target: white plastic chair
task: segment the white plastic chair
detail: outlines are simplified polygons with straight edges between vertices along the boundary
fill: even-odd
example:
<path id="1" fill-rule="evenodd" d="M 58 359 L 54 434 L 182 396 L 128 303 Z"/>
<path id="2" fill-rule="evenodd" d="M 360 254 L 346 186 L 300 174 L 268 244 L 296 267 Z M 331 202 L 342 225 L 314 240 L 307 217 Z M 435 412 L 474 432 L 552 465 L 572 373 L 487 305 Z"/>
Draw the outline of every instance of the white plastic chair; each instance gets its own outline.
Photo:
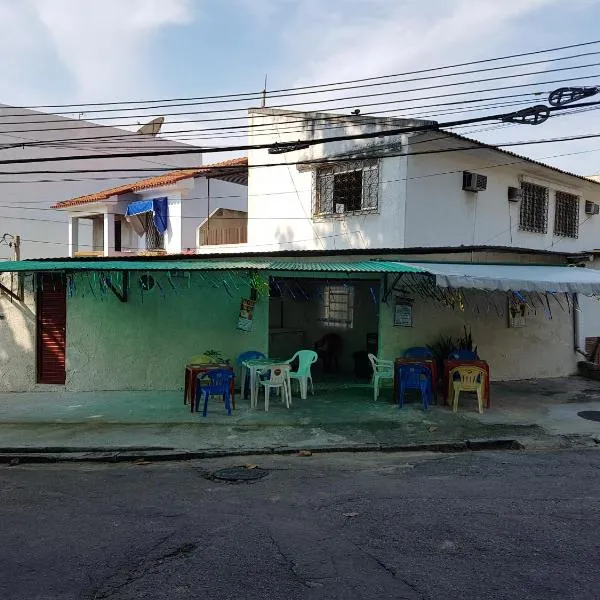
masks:
<path id="1" fill-rule="evenodd" d="M 269 408 L 270 390 L 273 388 L 279 390 L 282 396 L 282 401 L 289 410 L 291 403 L 291 391 L 289 374 L 290 370 L 289 364 L 282 364 L 280 365 L 274 365 L 269 368 L 269 378 L 261 381 L 260 384 L 264 387 L 265 397 L 265 412 L 268 412 Z"/>
<path id="2" fill-rule="evenodd" d="M 374 401 L 377 401 L 379 394 L 381 380 L 388 379 L 394 380 L 394 365 L 393 361 L 380 359 L 370 353 L 368 355 L 373 371 L 372 381 L 373 385 Z"/>
<path id="3" fill-rule="evenodd" d="M 297 371 L 291 371 L 289 374 L 290 379 L 294 379 L 299 382 L 301 399 L 306 400 L 307 397 L 308 381 L 310 381 L 312 395 L 314 395 L 314 388 L 311 371 L 311 365 L 317 361 L 318 357 L 317 353 L 311 350 L 301 350 L 296 352 L 292 358 L 287 361 L 288 364 L 292 363 L 295 359 L 298 359 L 299 363 Z"/>

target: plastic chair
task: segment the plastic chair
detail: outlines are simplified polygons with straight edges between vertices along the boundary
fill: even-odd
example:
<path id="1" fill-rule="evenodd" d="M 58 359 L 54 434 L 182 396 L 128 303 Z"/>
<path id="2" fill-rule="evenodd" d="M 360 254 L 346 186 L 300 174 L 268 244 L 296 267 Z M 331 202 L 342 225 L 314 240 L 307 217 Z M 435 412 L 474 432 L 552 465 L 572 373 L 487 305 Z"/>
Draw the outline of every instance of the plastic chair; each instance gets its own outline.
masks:
<path id="1" fill-rule="evenodd" d="M 234 376 L 232 371 L 224 369 L 214 369 L 198 376 L 197 381 L 195 403 L 195 410 L 198 412 L 201 395 L 205 395 L 203 412 L 203 416 L 207 417 L 208 400 L 211 395 L 218 395 L 223 396 L 226 411 L 228 415 L 232 415 L 231 400 L 231 383 Z"/>
<path id="2" fill-rule="evenodd" d="M 432 359 L 434 356 L 430 349 L 426 347 L 412 347 L 404 351 L 404 358 L 421 358 Z"/>
<path id="3" fill-rule="evenodd" d="M 311 371 L 311 365 L 315 363 L 318 359 L 318 354 L 311 350 L 301 350 L 296 352 L 292 358 L 287 361 L 288 365 L 298 358 L 299 363 L 297 371 L 289 371 L 289 378 L 299 381 L 301 399 L 305 400 L 307 396 L 308 380 L 310 382 L 312 394 L 314 395 L 314 388 Z"/>
<path id="4" fill-rule="evenodd" d="M 291 403 L 290 370 L 289 364 L 283 364 L 279 365 L 274 365 L 268 370 L 269 378 L 259 382 L 262 385 L 265 393 L 265 412 L 268 412 L 269 408 L 270 390 L 274 388 L 279 390 L 282 396 L 282 401 L 289 410 Z"/>
<path id="5" fill-rule="evenodd" d="M 244 363 L 247 361 L 257 359 L 265 359 L 266 357 L 264 353 L 257 351 L 252 350 L 244 352 L 237 357 L 236 362 L 237 366 L 241 368 L 241 385 L 240 389 L 242 398 L 246 397 L 245 396 L 246 384 L 246 378 L 248 370 Z"/>
<path id="6" fill-rule="evenodd" d="M 381 379 L 394 379 L 394 363 L 390 360 L 379 359 L 373 354 L 369 353 L 368 356 L 370 362 L 373 370 L 373 374 L 372 381 L 373 385 L 374 401 L 377 401 L 379 395 Z"/>
<path id="7" fill-rule="evenodd" d="M 405 364 L 397 366 L 398 384 L 398 400 L 399 408 L 403 408 L 406 389 L 420 390 L 424 410 L 427 410 L 432 397 L 432 381 L 430 369 L 422 365 L 416 364 Z"/>
<path id="8" fill-rule="evenodd" d="M 449 378 L 449 398 L 452 387 L 454 392 L 453 403 L 453 412 L 457 411 L 460 392 L 465 391 L 476 392 L 478 403 L 478 412 L 483 414 L 483 401 L 486 379 L 486 372 L 483 368 L 474 366 L 464 366 L 462 367 L 456 367 L 450 371 Z"/>
<path id="9" fill-rule="evenodd" d="M 463 349 L 459 349 L 451 353 L 448 358 L 455 360 L 478 360 L 479 358 L 477 352 Z"/>

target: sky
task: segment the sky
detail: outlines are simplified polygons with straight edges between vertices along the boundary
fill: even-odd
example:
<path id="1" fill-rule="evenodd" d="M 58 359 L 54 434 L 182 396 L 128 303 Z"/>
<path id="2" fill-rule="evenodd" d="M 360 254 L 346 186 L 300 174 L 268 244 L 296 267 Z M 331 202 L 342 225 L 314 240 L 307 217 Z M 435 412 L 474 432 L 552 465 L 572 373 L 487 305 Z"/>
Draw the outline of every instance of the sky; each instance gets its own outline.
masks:
<path id="1" fill-rule="evenodd" d="M 268 90 L 400 73 L 600 39 L 600 0 L 504 0 L 496 2 L 475 0 L 0 0 L 0 103 L 22 106 L 194 97 L 261 91 L 266 75 Z M 483 127 L 466 129 L 469 134 L 491 143 L 600 133 L 600 110 L 557 117 L 540 126 Z M 600 138 L 522 147 L 511 149 L 580 174 L 600 173 Z M 561 77 L 587 76 L 578 84 L 600 85 L 600 53 L 563 62 L 559 66 L 590 65 L 582 70 L 543 74 L 558 65 L 551 63 L 523 67 L 519 72 L 542 71 L 518 80 L 530 84 L 552 80 L 560 82 L 535 88 L 546 92 L 561 85 Z M 142 122 L 160 114 L 160 110 L 148 110 L 126 122 Z M 183 124 L 169 125 L 170 121 L 184 118 L 167 116 L 166 132 L 184 129 Z M 600 45 L 561 52 L 566 55 L 600 50 Z M 413 92 L 401 97 L 417 102 L 425 92 Z M 492 83 L 475 83 L 469 88 L 474 94 Z M 365 100 L 355 100 L 364 115 L 370 112 Z M 200 130 L 203 125 L 194 121 L 186 129 Z M 187 140 L 206 144 L 208 137 Z M 211 143 L 222 144 L 228 140 L 210 138 Z M 392 100 L 384 109 L 399 109 Z M 453 90 L 436 88 L 436 95 Z M 427 80 L 423 85 L 435 85 L 437 80 Z M 277 100 L 268 98 L 268 105 L 276 105 Z M 237 137 L 228 143 L 244 142 Z M 457 117 L 450 114 L 437 120 Z"/>

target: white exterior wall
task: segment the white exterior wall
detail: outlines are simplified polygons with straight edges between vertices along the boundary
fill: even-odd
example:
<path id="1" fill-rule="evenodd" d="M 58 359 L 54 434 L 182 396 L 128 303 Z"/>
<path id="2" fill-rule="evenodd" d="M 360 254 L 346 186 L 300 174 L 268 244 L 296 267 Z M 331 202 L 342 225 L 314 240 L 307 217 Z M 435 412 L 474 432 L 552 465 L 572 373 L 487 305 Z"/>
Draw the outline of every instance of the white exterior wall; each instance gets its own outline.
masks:
<path id="1" fill-rule="evenodd" d="M 476 152 L 468 151 L 408 156 L 406 220 L 407 224 L 405 247 L 436 247 L 465 245 L 502 246 L 573 253 L 596 248 L 600 237 L 600 216 L 587 216 L 584 211 L 585 199 L 600 203 L 600 186 L 592 182 L 587 182 L 492 151 L 480 150 Z M 508 186 L 520 188 L 522 180 L 549 188 L 548 230 L 546 234 L 523 231 L 519 230 L 520 214 L 520 202 L 509 202 L 507 198 Z M 554 236 L 555 191 L 563 191 L 579 196 L 579 238 Z M 487 176 L 487 190 L 476 193 L 462 191 L 462 173 L 465 169 Z M 447 138 L 439 141 L 411 145 L 409 152 L 440 149 L 455 146 L 465 146 L 464 142 Z"/>
<path id="2" fill-rule="evenodd" d="M 249 210 L 248 249 L 267 251 L 302 249 L 337 249 L 383 247 L 403 247 L 404 233 L 406 158 L 400 155 L 381 159 L 379 169 L 380 186 L 377 211 L 369 214 L 337 215 L 330 217 L 312 217 L 312 172 L 307 169 L 298 170 L 297 162 L 321 159 L 368 148 L 375 150 L 383 144 L 406 144 L 405 135 L 375 139 L 339 141 L 312 147 L 306 150 L 273 155 L 264 150 L 250 150 L 249 165 L 282 164 L 282 166 L 249 168 Z M 304 139 L 332 137 L 403 127 L 413 122 L 396 119 L 382 119 L 374 125 L 370 118 L 352 117 L 334 121 L 335 126 L 324 129 L 318 113 L 294 114 L 270 109 L 251 111 L 249 144 L 266 144 Z M 305 121 L 300 126 L 299 118 Z"/>
<path id="3" fill-rule="evenodd" d="M 58 161 L 49 164 L 35 163 L 24 165 L 0 165 L 0 216 L 2 231 L 22 236 L 21 256 L 25 259 L 39 257 L 63 257 L 68 255 L 68 212 L 49 210 L 53 203 L 123 184 L 125 176 L 135 181 L 150 174 L 140 169 L 158 168 L 166 170 L 202 165 L 201 152 L 192 154 L 152 157 Z M 2 160 L 69 156 L 102 153 L 98 148 L 103 141 L 92 139 L 108 136 L 121 136 L 122 146 L 112 140 L 104 153 L 129 151 L 133 144 L 141 150 L 173 149 L 174 145 L 189 149 L 193 146 L 147 137 L 120 129 L 96 125 L 76 118 L 69 119 L 28 110 L 0 105 L 0 143 L 11 146 L 2 150 Z M 101 174 L 103 180 L 95 180 L 97 173 L 43 175 L 34 173 L 22 175 L 1 175 L 20 166 L 28 168 L 19 170 L 48 170 L 109 169 Z M 91 222 L 83 219 L 80 223 L 79 250 L 91 250 Z M 33 146 L 31 142 L 57 142 L 66 140 L 63 147 Z M 11 249 L 0 246 L 0 259 L 9 258 Z M 110 169 L 132 169 L 131 173 L 110 172 Z M 59 181 L 67 178 L 72 178 L 78 181 Z M 86 146 L 90 137 L 93 144 Z"/>
<path id="4" fill-rule="evenodd" d="M 210 178 L 210 183 L 204 176 L 194 179 L 195 184 L 193 190 L 186 195 L 182 207 L 182 229 L 183 249 L 197 249 L 197 232 L 199 227 L 206 219 L 209 214 L 220 208 L 244 211 L 248 212 L 248 186 Z M 215 246 L 217 251 L 221 246 Z"/>
<path id="5" fill-rule="evenodd" d="M 175 254 L 181 253 L 182 249 L 182 205 L 181 194 L 175 194 L 168 197 L 168 227 L 165 233 L 165 249 L 168 253 Z"/>

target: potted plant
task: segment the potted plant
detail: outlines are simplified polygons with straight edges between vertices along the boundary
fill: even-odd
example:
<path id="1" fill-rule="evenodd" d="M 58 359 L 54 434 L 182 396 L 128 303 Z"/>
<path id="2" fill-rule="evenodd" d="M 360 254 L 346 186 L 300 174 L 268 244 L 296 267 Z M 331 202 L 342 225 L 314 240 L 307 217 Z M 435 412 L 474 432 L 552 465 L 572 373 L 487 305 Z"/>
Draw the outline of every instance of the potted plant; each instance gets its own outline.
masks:
<path id="1" fill-rule="evenodd" d="M 434 356 L 436 360 L 439 374 L 443 373 L 444 366 L 444 362 L 453 351 L 457 349 L 458 342 L 453 336 L 441 336 L 432 344 L 427 346 Z"/>

